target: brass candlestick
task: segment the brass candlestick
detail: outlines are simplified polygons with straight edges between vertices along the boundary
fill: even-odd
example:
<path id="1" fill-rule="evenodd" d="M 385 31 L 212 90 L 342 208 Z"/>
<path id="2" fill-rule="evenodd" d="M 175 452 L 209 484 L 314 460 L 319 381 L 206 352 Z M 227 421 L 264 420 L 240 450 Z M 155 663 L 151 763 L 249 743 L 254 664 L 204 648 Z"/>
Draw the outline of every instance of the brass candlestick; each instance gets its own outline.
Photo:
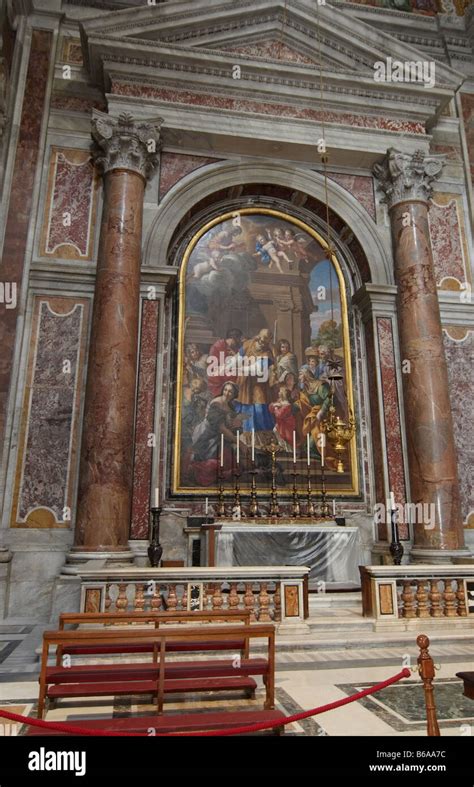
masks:
<path id="1" fill-rule="evenodd" d="M 251 485 L 250 498 L 249 517 L 260 517 L 260 512 L 258 506 L 256 482 L 257 469 L 254 460 L 252 460 L 252 468 L 250 472 L 252 477 Z"/>
<path id="2" fill-rule="evenodd" d="M 235 481 L 234 484 L 234 493 L 233 516 L 235 515 L 236 518 L 241 519 L 242 513 L 240 498 L 240 484 L 239 480 L 241 475 L 240 468 L 240 464 L 237 464 L 234 473 L 234 477 Z"/>
<path id="3" fill-rule="evenodd" d="M 218 500 L 217 513 L 217 517 L 221 518 L 226 516 L 225 504 L 224 500 L 223 477 L 223 469 L 222 465 L 219 465 L 218 475 L 219 489 Z"/>
<path id="4" fill-rule="evenodd" d="M 307 516 L 311 518 L 315 516 L 315 509 L 312 498 L 311 475 L 311 467 L 309 463 L 307 466 Z"/>
<path id="5" fill-rule="evenodd" d="M 277 443 L 273 441 L 264 449 L 271 454 L 271 471 L 272 477 L 270 501 L 269 517 L 280 517 L 276 481 L 276 454 L 280 449 Z"/>
<path id="6" fill-rule="evenodd" d="M 321 466 L 321 518 L 327 518 L 330 514 L 329 509 L 329 505 L 326 499 L 326 489 L 325 470 L 325 466 L 323 463 Z"/>
<path id="7" fill-rule="evenodd" d="M 151 509 L 152 518 L 151 531 L 149 535 L 149 540 L 150 542 L 147 551 L 151 567 L 159 567 L 163 551 L 163 548 L 159 542 L 160 520 L 160 516 L 162 511 L 162 507 L 152 507 Z"/>
<path id="8" fill-rule="evenodd" d="M 301 510 L 297 488 L 296 477 L 297 479 L 296 461 L 293 464 L 293 492 L 292 515 L 295 519 L 301 516 Z"/>

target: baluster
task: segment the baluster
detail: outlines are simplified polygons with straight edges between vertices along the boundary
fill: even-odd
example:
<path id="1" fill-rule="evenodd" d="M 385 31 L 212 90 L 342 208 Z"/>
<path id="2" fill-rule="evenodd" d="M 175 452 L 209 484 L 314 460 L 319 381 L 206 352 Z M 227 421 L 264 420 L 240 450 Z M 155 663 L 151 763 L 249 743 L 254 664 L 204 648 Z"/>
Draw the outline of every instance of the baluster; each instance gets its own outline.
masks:
<path id="1" fill-rule="evenodd" d="M 111 612 L 112 600 L 112 598 L 110 592 L 111 586 L 109 582 L 106 586 L 106 591 L 104 609 L 105 612 Z"/>
<path id="2" fill-rule="evenodd" d="M 188 595 L 189 587 L 188 583 L 185 583 L 183 587 L 183 591 L 181 599 L 181 609 L 186 612 L 188 605 Z"/>
<path id="3" fill-rule="evenodd" d="M 118 595 L 116 601 L 116 608 L 118 612 L 125 612 L 128 607 L 128 599 L 126 594 L 127 584 L 125 583 L 119 583 L 118 587 L 119 589 Z"/>
<path id="4" fill-rule="evenodd" d="M 416 596 L 416 600 L 418 605 L 417 610 L 417 617 L 423 618 L 430 617 L 430 614 L 428 602 L 428 595 L 426 587 L 427 584 L 425 580 L 416 580 L 417 585 Z"/>
<path id="5" fill-rule="evenodd" d="M 204 586 L 204 590 L 203 609 L 208 610 L 212 608 L 212 598 L 214 587 L 213 583 L 206 583 Z"/>
<path id="6" fill-rule="evenodd" d="M 277 581 L 275 586 L 274 601 L 274 621 L 281 621 L 281 583 Z"/>
<path id="7" fill-rule="evenodd" d="M 416 607 L 415 596 L 412 585 L 412 580 L 403 580 L 403 587 L 402 598 L 403 604 L 402 613 L 402 617 L 407 618 L 416 618 Z"/>
<path id="8" fill-rule="evenodd" d="M 176 584 L 170 584 L 169 589 L 167 603 L 168 609 L 171 613 L 175 611 L 178 603 L 176 592 Z"/>
<path id="9" fill-rule="evenodd" d="M 228 605 L 230 610 L 238 608 L 240 599 L 237 591 L 237 583 L 233 581 L 230 585 L 230 589 L 228 601 Z"/>
<path id="10" fill-rule="evenodd" d="M 267 590 L 268 583 L 263 583 L 262 581 L 261 586 L 260 593 L 258 597 L 260 607 L 259 618 L 259 622 L 270 622 L 271 618 L 269 612 L 270 597 L 269 596 Z"/>
<path id="11" fill-rule="evenodd" d="M 457 585 L 456 597 L 458 601 L 457 615 L 461 616 L 467 616 L 468 613 L 467 610 L 466 600 L 464 588 L 464 582 L 462 578 L 456 579 Z"/>
<path id="12" fill-rule="evenodd" d="M 444 595 L 443 593 L 444 601 L 444 615 L 448 617 L 453 617 L 457 615 L 456 608 L 456 595 L 452 587 L 453 579 L 444 579 Z"/>
<path id="13" fill-rule="evenodd" d="M 212 610 L 221 610 L 224 601 L 222 595 L 221 587 L 220 583 L 216 583 L 212 597 Z"/>
<path id="14" fill-rule="evenodd" d="M 143 612 L 145 605 L 145 598 L 144 594 L 145 586 L 143 583 L 137 583 L 136 587 L 136 591 L 134 603 L 134 612 Z"/>
<path id="15" fill-rule="evenodd" d="M 430 584 L 429 599 L 431 606 L 430 615 L 437 618 L 443 616 L 443 612 L 441 604 L 441 593 L 439 590 L 439 580 L 432 578 L 434 579 L 430 579 Z"/>
<path id="16" fill-rule="evenodd" d="M 162 603 L 160 589 L 158 582 L 154 582 L 154 586 L 153 594 L 151 600 L 151 611 L 161 611 Z"/>
<path id="17" fill-rule="evenodd" d="M 250 622 L 256 622 L 255 607 L 255 598 L 252 589 L 252 581 L 245 584 L 244 606 L 246 610 L 250 611 Z"/>

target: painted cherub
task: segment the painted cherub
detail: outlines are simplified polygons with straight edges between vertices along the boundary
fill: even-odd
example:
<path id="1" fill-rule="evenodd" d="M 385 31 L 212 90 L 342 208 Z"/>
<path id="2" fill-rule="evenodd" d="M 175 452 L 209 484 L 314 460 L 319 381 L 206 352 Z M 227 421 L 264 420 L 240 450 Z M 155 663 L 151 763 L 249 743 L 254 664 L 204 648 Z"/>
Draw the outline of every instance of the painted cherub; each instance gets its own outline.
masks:
<path id="1" fill-rule="evenodd" d="M 217 249 L 213 249 L 210 253 L 208 259 L 201 262 L 196 265 L 193 270 L 193 274 L 192 278 L 196 279 L 200 279 L 208 273 L 209 273 L 213 270 L 218 271 L 221 269 L 221 252 Z"/>
<path id="2" fill-rule="evenodd" d="M 261 261 L 264 265 L 268 265 L 269 269 L 271 269 L 274 263 L 280 273 L 284 272 L 281 265 L 280 258 L 284 259 L 289 264 L 290 261 L 285 253 L 277 250 L 274 240 L 266 238 L 263 234 L 258 234 L 256 242 L 256 252 L 254 256 L 260 256 Z"/>

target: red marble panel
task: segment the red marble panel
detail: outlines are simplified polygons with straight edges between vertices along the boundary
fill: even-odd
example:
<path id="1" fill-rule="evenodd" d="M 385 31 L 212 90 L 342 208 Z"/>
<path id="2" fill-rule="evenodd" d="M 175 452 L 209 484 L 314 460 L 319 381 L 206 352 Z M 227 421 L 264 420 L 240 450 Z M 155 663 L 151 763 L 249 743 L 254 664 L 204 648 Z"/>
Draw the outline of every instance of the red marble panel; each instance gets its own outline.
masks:
<path id="1" fill-rule="evenodd" d="M 85 260 L 92 260 L 96 217 L 96 200 L 99 181 L 89 152 L 81 150 L 52 148 L 51 155 L 50 169 L 43 230 L 40 246 L 40 255 L 49 257 Z"/>
<path id="2" fill-rule="evenodd" d="M 375 204 L 373 182 L 372 177 L 337 173 L 328 173 L 328 177 L 336 182 L 352 194 L 364 207 L 374 221 L 376 220 Z"/>
<path id="3" fill-rule="evenodd" d="M 310 108 L 267 102 L 261 102 L 227 96 L 205 94 L 184 90 L 160 88 L 148 85 L 141 85 L 112 80 L 112 92 L 116 94 L 157 99 L 167 103 L 213 107 L 213 108 L 240 112 L 251 112 L 256 114 L 274 116 L 281 118 L 294 118 L 338 123 L 355 127 L 383 129 L 393 131 L 424 135 L 426 131 L 422 123 L 373 115 L 337 112 L 326 110 L 315 110 Z"/>
<path id="4" fill-rule="evenodd" d="M 44 114 L 46 93 L 53 33 L 41 30 L 33 30 L 25 87 L 24 99 L 21 114 L 18 141 L 13 170 L 12 186 L 7 215 L 3 254 L 0 277 L 2 282 L 8 282 L 16 286 L 19 297 L 23 275 L 27 238 L 31 213 L 33 187 L 37 166 L 42 119 Z M 13 354 L 16 341 L 16 329 L 18 309 L 5 309 L 4 305 L 0 303 L 0 346 L 2 350 L 0 354 L 0 445 L 3 442 Z"/>
<path id="5" fill-rule="evenodd" d="M 276 38 L 260 39 L 256 42 L 254 42 L 238 47 L 225 48 L 225 53 L 233 53 L 242 54 L 257 58 L 272 59 L 280 60 L 293 63 L 299 63 L 313 65 L 317 64 L 315 60 L 299 52 Z"/>
<path id="6" fill-rule="evenodd" d="M 78 96 L 73 96 L 55 92 L 51 99 L 51 108 L 56 109 L 83 112 L 89 114 L 94 108 L 105 112 L 107 108 L 105 102 L 98 99 L 94 100 Z"/>
<path id="7" fill-rule="evenodd" d="M 156 395 L 155 388 L 158 345 L 158 328 L 159 306 L 158 301 L 144 299 L 142 313 L 138 382 L 135 433 L 135 442 L 131 530 L 130 539 L 142 539 L 147 538 L 149 523 L 150 494 L 152 483 L 152 468 L 153 448 L 148 445 L 148 437 L 154 430 L 155 399 Z"/>
<path id="8" fill-rule="evenodd" d="M 382 445 L 381 432 L 378 405 L 378 399 L 379 401 L 376 371 L 377 367 L 376 361 L 374 327 L 371 322 L 366 324 L 365 331 L 367 365 L 371 423 L 372 443 L 372 465 L 374 473 L 376 502 L 379 503 L 385 502 L 383 450 Z M 381 540 L 387 540 L 386 526 L 383 524 L 378 524 L 378 538 Z"/>
<path id="9" fill-rule="evenodd" d="M 208 157 L 165 152 L 161 154 L 160 171 L 160 199 L 183 177 L 193 171 L 201 167 L 218 161 L 218 159 Z"/>
<path id="10" fill-rule="evenodd" d="M 461 93 L 461 102 L 468 152 L 471 174 L 471 180 L 474 185 L 474 94 Z"/>
<path id="11" fill-rule="evenodd" d="M 455 197 L 445 204 L 440 204 L 436 194 L 431 203 L 428 215 L 434 267 L 437 286 L 446 289 L 448 283 L 446 279 L 456 279 L 460 283 L 466 282 L 466 277 L 461 229 L 457 203 Z"/>
<path id="12" fill-rule="evenodd" d="M 402 504 L 406 503 L 406 492 L 401 433 L 400 414 L 396 370 L 392 324 L 390 319 L 377 317 L 377 329 L 381 376 L 387 459 L 390 490 L 394 492 L 396 502 Z M 407 525 L 400 523 L 399 532 L 402 539 L 408 538 L 409 534 Z"/>

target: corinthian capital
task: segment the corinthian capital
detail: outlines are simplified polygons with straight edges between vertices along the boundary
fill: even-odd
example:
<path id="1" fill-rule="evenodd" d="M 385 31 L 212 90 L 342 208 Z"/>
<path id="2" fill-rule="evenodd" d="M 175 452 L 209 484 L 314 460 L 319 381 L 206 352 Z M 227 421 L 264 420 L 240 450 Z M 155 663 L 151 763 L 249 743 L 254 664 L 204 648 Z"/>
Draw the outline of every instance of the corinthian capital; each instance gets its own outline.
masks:
<path id="1" fill-rule="evenodd" d="M 412 155 L 390 148 L 382 162 L 374 165 L 373 174 L 378 181 L 378 185 L 385 195 L 383 201 L 387 203 L 390 208 L 398 203 L 410 200 L 420 200 L 428 202 L 432 194 L 434 181 L 440 176 L 444 165 L 445 157 L 441 155 L 427 155 L 421 150 L 417 150 Z"/>
<path id="2" fill-rule="evenodd" d="M 92 136 L 96 144 L 93 153 L 95 162 L 104 174 L 115 169 L 125 169 L 134 171 L 146 179 L 151 176 L 158 162 L 158 157 L 160 146 L 160 131 L 163 118 L 156 118 L 146 121 L 136 122 L 130 114 L 124 113 L 115 118 L 105 113 L 94 110 L 92 120 Z"/>

